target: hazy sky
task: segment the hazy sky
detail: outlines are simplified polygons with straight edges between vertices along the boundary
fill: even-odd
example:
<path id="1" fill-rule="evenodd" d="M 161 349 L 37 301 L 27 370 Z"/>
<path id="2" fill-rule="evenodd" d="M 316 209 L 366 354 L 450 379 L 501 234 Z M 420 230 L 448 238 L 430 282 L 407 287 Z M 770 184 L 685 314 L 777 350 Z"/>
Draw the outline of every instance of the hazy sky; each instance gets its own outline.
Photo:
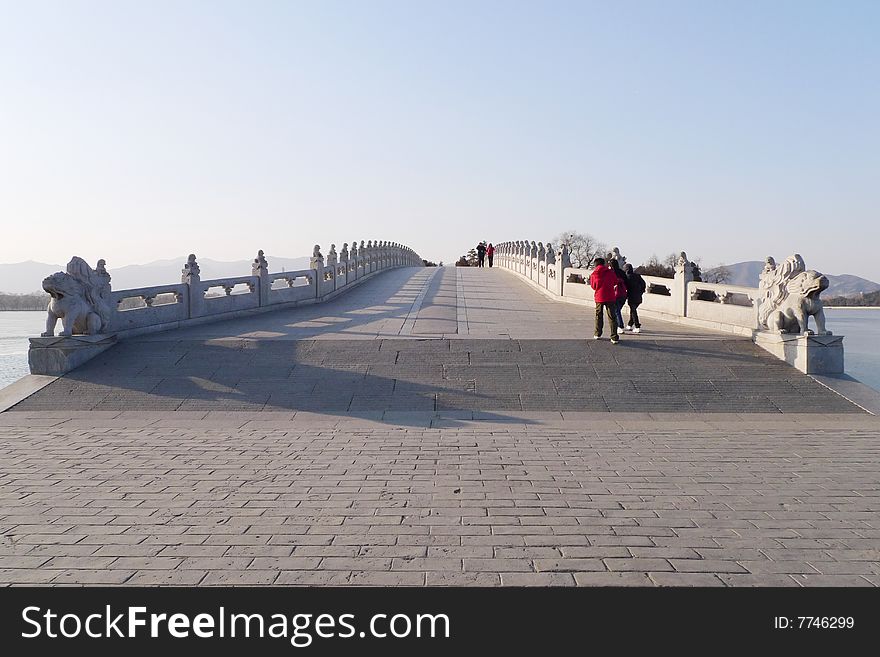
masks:
<path id="1" fill-rule="evenodd" d="M 880 279 L 880 128 L 880 2 L 661 2 L 281 1 L 0 2 L 0 263 L 30 259 L 62 263 L 74 254 L 116 266 L 186 254 L 224 260 L 252 258 L 258 249 L 291 257 L 310 254 L 312 244 L 380 238 L 408 243 L 427 258 L 450 262 L 479 240 L 550 239 L 563 230 L 579 229 L 617 246 L 633 262 L 683 249 L 706 265 L 802 254 L 810 268 Z"/>

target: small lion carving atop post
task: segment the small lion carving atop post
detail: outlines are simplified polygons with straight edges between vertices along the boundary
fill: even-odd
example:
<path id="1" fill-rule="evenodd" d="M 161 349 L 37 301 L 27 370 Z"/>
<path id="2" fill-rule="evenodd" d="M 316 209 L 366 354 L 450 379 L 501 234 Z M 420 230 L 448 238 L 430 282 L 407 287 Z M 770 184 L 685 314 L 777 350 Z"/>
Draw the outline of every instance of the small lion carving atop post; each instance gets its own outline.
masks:
<path id="1" fill-rule="evenodd" d="M 70 336 L 76 334 L 99 335 L 108 327 L 111 315 L 110 296 L 110 276 L 105 269 L 105 260 L 98 260 L 97 269 L 92 269 L 83 258 L 74 256 L 68 264 L 65 272 L 57 272 L 43 280 L 42 287 L 51 297 L 47 310 L 48 314 L 45 333 L 41 337 L 53 337 L 58 319 L 62 320 L 62 330 L 59 336 Z"/>
<path id="2" fill-rule="evenodd" d="M 814 270 L 807 270 L 803 258 L 798 254 L 794 254 L 778 266 L 772 257 L 767 258 L 759 280 L 759 288 L 762 294 L 758 307 L 758 322 L 762 328 L 782 334 L 788 333 L 793 334 L 812 335 L 813 331 L 808 328 L 808 320 L 811 315 L 815 320 L 817 335 L 832 335 L 826 328 L 823 304 L 820 298 L 821 292 L 828 288 L 829 281 L 824 275 Z"/>

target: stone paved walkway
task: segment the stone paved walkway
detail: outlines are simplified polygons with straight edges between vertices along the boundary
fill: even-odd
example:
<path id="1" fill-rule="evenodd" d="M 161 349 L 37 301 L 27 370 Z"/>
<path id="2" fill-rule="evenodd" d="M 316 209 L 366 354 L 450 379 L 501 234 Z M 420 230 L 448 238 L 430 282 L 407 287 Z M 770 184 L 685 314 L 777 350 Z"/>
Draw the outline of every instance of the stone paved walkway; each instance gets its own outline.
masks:
<path id="1" fill-rule="evenodd" d="M 880 586 L 880 419 L 738 338 L 649 322 L 643 335 L 625 337 L 619 346 L 583 339 L 586 309 L 549 300 L 504 271 L 446 269 L 389 271 L 333 302 L 130 340 L 0 414 L 0 584 L 239 584 Z"/>
<path id="2" fill-rule="evenodd" d="M 880 585 L 880 448 L 877 419 L 867 415 L 841 429 L 839 417 L 814 415 L 810 426 L 786 418 L 718 420 L 712 429 L 698 420 L 632 418 L 602 414 L 561 422 L 533 418 L 511 423 L 446 420 L 448 428 L 409 428 L 351 418 L 326 425 L 324 416 L 264 419 L 267 414 L 117 414 L 115 419 L 86 414 L 76 420 L 6 412 L 2 431 L 0 581 L 7 583 L 168 584 L 623 585 Z"/>

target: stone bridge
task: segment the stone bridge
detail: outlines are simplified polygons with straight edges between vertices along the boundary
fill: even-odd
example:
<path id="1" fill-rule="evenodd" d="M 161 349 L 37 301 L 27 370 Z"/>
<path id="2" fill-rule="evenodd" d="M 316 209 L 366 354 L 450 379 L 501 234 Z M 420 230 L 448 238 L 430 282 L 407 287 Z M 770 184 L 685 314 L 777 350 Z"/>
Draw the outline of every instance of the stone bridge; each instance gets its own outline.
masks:
<path id="1" fill-rule="evenodd" d="M 756 344 L 751 335 L 648 313 L 641 335 L 625 335 L 619 345 L 592 340 L 592 313 L 581 303 L 565 303 L 541 284 L 501 255 L 499 268 L 428 268 L 392 261 L 345 294 L 328 292 L 321 303 L 282 302 L 273 312 L 230 312 L 208 323 L 181 316 L 156 331 L 134 331 L 63 376 L 30 376 L 3 391 L 0 418 L 0 583 L 107 584 L 688 585 L 880 585 L 880 452 L 877 396 L 856 382 L 805 374 Z M 259 311 L 261 287 L 258 257 L 250 292 Z M 167 290 L 182 307 L 189 289 Z M 358 278 L 335 263 L 332 275 Z M 309 286 L 329 281 L 319 269 Z"/>

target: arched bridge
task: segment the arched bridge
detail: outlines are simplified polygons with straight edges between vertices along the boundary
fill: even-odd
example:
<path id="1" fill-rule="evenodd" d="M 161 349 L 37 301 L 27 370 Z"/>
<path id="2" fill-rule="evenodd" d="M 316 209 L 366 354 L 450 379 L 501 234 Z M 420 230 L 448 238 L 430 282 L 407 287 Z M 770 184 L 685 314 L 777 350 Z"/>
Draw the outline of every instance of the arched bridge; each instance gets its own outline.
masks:
<path id="1" fill-rule="evenodd" d="M 502 268 L 407 267 L 392 268 L 327 301 L 250 314 L 245 308 L 222 321 L 180 323 L 180 328 L 130 336 L 19 404 L 16 409 L 126 410 L 131 408 L 177 411 L 297 411 L 397 413 L 412 411 L 471 411 L 497 413 L 532 411 L 723 412 L 859 412 L 857 407 L 763 350 L 746 337 L 648 318 L 640 335 L 627 334 L 619 346 L 592 340 L 593 316 L 585 301 L 564 304 Z M 249 295 L 230 295 L 199 301 L 205 304 L 235 302 Z M 144 311 L 161 312 L 170 306 L 151 306 Z M 225 280 L 227 289 L 241 281 Z M 284 282 L 303 273 L 292 272 Z"/>
<path id="2" fill-rule="evenodd" d="M 218 281 L 199 280 L 195 257 L 186 264 L 182 284 L 116 293 L 118 335 L 36 338 L 36 363 L 70 366 L 76 353 L 93 356 L 62 376 L 29 376 L 0 393 L 0 527 L 0 584 L 253 585 L 694 585 L 743 586 L 880 585 L 876 520 L 880 504 L 880 424 L 867 410 L 762 348 L 748 334 L 722 331 L 672 316 L 645 316 L 641 335 L 625 335 L 619 345 L 592 339 L 592 313 L 580 287 L 553 294 L 557 264 L 510 251 L 495 260 L 502 268 L 415 267 L 415 256 L 384 258 L 369 247 L 335 260 L 316 251 L 310 271 L 272 274 L 258 255 L 252 276 Z M 688 286 L 667 281 L 671 297 Z M 99 266 L 94 299 L 102 295 Z"/>

